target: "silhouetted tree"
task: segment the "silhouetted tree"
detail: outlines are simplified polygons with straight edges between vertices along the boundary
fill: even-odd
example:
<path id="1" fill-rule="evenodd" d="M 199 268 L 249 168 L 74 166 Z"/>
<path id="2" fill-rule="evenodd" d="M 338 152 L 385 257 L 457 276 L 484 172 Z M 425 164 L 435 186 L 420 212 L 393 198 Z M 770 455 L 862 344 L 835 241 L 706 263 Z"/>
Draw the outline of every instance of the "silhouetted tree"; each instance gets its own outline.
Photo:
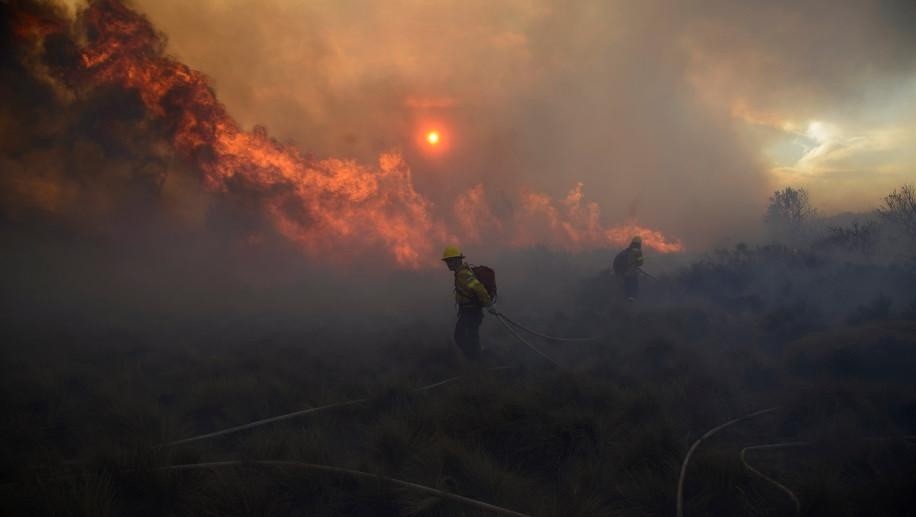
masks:
<path id="1" fill-rule="evenodd" d="M 893 191 L 884 198 L 883 205 L 877 209 L 878 215 L 885 221 L 897 229 L 912 241 L 916 242 L 916 188 L 912 185 L 905 185 Z"/>
<path id="2" fill-rule="evenodd" d="M 800 237 L 805 227 L 816 215 L 816 210 L 811 206 L 808 193 L 804 188 L 785 187 L 784 189 L 776 191 L 769 199 L 769 204 L 764 219 L 775 236 L 792 239 Z"/>

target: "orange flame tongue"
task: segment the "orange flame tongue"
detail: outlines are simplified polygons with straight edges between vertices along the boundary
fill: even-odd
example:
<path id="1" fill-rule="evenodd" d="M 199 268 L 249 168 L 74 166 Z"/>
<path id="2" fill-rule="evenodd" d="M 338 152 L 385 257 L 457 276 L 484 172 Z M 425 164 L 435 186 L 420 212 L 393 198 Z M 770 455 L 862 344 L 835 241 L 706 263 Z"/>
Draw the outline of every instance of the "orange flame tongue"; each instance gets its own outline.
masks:
<path id="1" fill-rule="evenodd" d="M 505 221 L 496 218 L 487 204 L 485 188 L 482 184 L 475 185 L 455 201 L 454 214 L 465 235 L 473 242 L 500 239 L 507 230 L 511 236 L 511 244 L 517 247 L 523 247 L 546 244 L 554 248 L 575 252 L 589 249 L 626 246 L 634 236 L 641 236 L 646 247 L 662 253 L 670 253 L 684 251 L 681 241 L 667 238 L 662 232 L 639 225 L 634 219 L 621 226 L 607 227 L 600 222 L 600 209 L 596 202 L 583 203 L 582 183 L 578 183 L 559 203 L 545 194 L 527 191 L 522 193 L 518 209 L 513 212 L 511 220 Z"/>
<path id="2" fill-rule="evenodd" d="M 404 268 L 436 263 L 435 247 L 455 237 L 431 213 L 431 204 L 414 189 L 408 167 L 398 153 L 382 154 L 376 167 L 367 167 L 350 160 L 333 159 L 313 160 L 269 137 L 263 128 L 244 132 L 219 102 L 204 75 L 164 55 L 165 41 L 145 18 L 116 0 L 95 0 L 80 16 L 88 41 L 81 51 L 78 75 L 93 85 L 113 84 L 136 92 L 151 116 L 168 122 L 175 151 L 198 167 L 208 188 L 219 191 L 242 191 L 255 194 L 278 232 L 299 244 L 309 253 L 331 262 L 345 261 L 362 255 L 385 256 Z M 582 202 L 581 184 L 559 203 L 542 194 L 523 193 L 519 208 L 505 220 L 496 219 L 487 207 L 482 184 L 455 201 L 456 217 L 466 241 L 479 241 L 484 227 L 497 234 L 489 236 L 493 241 L 518 246 L 542 244 L 572 251 L 625 244 L 634 235 L 641 235 L 647 247 L 666 253 L 683 250 L 681 243 L 635 223 L 609 228 L 600 224 L 598 205 Z M 23 38 L 40 38 L 66 29 L 63 25 L 27 17 L 19 22 L 16 34 Z M 431 145 L 442 142 L 439 133 L 427 135 Z"/>
<path id="3" fill-rule="evenodd" d="M 312 253 L 341 260 L 356 255 L 348 250 L 372 248 L 380 255 L 388 254 L 401 266 L 416 267 L 428 256 L 433 256 L 431 238 L 443 239 L 444 231 L 431 219 L 427 201 L 413 189 L 409 171 L 398 155 L 384 155 L 377 169 L 368 168 L 351 161 L 330 159 L 318 161 L 307 160 L 297 149 L 282 145 L 268 137 L 265 130 L 242 131 L 218 101 L 203 75 L 163 55 L 163 41 L 145 18 L 116 1 L 105 0 L 93 3 L 83 16 L 92 39 L 82 53 L 82 62 L 96 82 L 117 84 L 136 91 L 152 115 L 169 119 L 174 124 L 173 143 L 178 152 L 194 161 L 203 172 L 207 186 L 217 190 L 240 188 L 259 193 L 277 229 Z"/>

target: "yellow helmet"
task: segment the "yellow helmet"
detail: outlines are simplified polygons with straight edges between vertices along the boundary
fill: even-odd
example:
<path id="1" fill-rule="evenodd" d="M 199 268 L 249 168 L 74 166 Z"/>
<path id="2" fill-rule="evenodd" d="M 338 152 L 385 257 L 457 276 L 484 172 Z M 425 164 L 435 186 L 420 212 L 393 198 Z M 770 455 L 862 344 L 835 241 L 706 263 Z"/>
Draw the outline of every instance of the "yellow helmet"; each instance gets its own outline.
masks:
<path id="1" fill-rule="evenodd" d="M 458 247 L 454 245 L 448 245 L 444 250 L 442 260 L 446 260 L 452 258 L 465 258 Z"/>
<path id="2" fill-rule="evenodd" d="M 642 244 L 642 240 L 641 236 L 634 236 L 631 241 L 631 244 L 637 244 L 641 245 Z"/>

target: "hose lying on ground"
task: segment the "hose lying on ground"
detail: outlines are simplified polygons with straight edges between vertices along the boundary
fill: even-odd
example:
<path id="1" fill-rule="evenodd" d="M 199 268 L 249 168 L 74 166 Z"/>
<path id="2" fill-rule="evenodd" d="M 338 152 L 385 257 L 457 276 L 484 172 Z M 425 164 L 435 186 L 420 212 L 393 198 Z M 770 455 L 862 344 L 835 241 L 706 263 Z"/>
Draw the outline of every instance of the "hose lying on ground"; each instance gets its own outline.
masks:
<path id="1" fill-rule="evenodd" d="M 535 336 L 548 340 L 562 342 L 577 342 L 594 341 L 598 338 L 592 337 L 566 338 L 553 336 L 541 333 L 523 325 L 511 319 L 503 313 L 497 313 L 497 317 L 505 319 L 505 321 Z"/>
<path id="2" fill-rule="evenodd" d="M 676 513 L 677 517 L 683 517 L 683 492 L 685 476 L 688 464 L 691 457 L 702 441 L 720 431 L 732 425 L 751 418 L 778 410 L 779 406 L 757 411 L 724 423 L 708 431 L 692 444 L 683 460 L 678 481 L 676 500 Z"/>
<path id="3" fill-rule="evenodd" d="M 799 499 L 789 488 L 764 474 L 750 465 L 746 459 L 746 454 L 749 450 L 772 449 L 794 447 L 800 447 L 810 445 L 810 442 L 784 442 L 782 443 L 766 444 L 746 447 L 741 450 L 739 456 L 741 462 L 745 469 L 767 482 L 771 484 L 783 492 L 791 499 L 795 506 L 796 514 L 801 514 L 801 507 Z"/>
<path id="4" fill-rule="evenodd" d="M 496 312 L 495 315 L 498 321 L 517 339 L 529 348 L 542 357 L 559 368 L 564 369 L 564 367 L 555 360 L 535 346 L 518 333 L 513 326 L 541 338 L 553 341 L 568 342 L 576 342 L 593 341 L 597 338 L 592 337 L 580 338 L 562 338 L 541 333 L 523 325 L 513 320 L 501 312 Z"/>
<path id="5" fill-rule="evenodd" d="M 796 514 L 801 514 L 801 506 L 800 501 L 796 495 L 787 487 L 774 479 L 764 474 L 749 464 L 746 458 L 746 452 L 754 450 L 777 449 L 795 447 L 813 446 L 813 442 L 799 441 L 793 442 L 784 442 L 749 446 L 742 449 L 739 455 L 740 460 L 745 469 L 784 492 L 792 501 L 795 507 Z M 903 440 L 916 440 L 916 436 L 906 435 L 908 436 L 865 438 L 866 441 L 885 441 L 902 439 Z"/>
<path id="6" fill-rule="evenodd" d="M 536 353 L 559 368 L 563 369 L 563 366 L 525 339 L 508 323 L 500 313 L 497 313 L 496 317 L 499 322 L 517 339 Z"/>
<path id="7" fill-rule="evenodd" d="M 355 405 L 367 402 L 371 399 L 367 397 L 297 411 L 244 424 L 213 432 L 182 439 L 158 445 L 157 448 L 165 448 L 207 439 L 229 434 L 259 426 L 332 409 Z M 417 388 L 410 391 L 417 392 L 422 392 L 454 382 L 464 377 L 456 376 L 451 378 Z M 511 367 L 499 367 L 490 369 L 492 371 L 507 369 Z"/>
<path id="8" fill-rule="evenodd" d="M 437 496 L 498 514 L 516 517 L 531 517 L 525 514 L 466 497 L 411 482 L 365 472 L 332 466 L 290 461 L 280 461 L 260 460 L 258 461 L 226 461 L 168 466 L 157 469 L 178 471 L 198 469 L 207 469 L 247 465 L 294 468 L 337 474 L 341 474 L 359 478 L 386 482 L 401 487 Z"/>
<path id="9" fill-rule="evenodd" d="M 217 431 L 170 442 L 158 445 L 159 448 L 165 448 L 207 439 L 233 433 L 267 424 L 285 420 L 318 412 L 367 402 L 369 398 L 362 398 L 298 411 L 282 415 L 259 420 L 249 423 Z M 563 368 L 559 363 L 526 340 L 512 328 L 510 324 L 542 338 L 557 341 L 591 341 L 595 338 L 560 338 L 539 333 L 510 319 L 502 313 L 496 313 L 497 318 L 512 335 L 539 355 L 558 367 Z M 427 390 L 459 380 L 462 377 L 458 376 L 412 390 L 417 392 Z M 508 367 L 499 367 L 491 370 L 505 369 Z"/>
<path id="10" fill-rule="evenodd" d="M 249 423 L 213 432 L 161 444 L 156 447 L 165 448 L 216 437 L 271 423 L 289 419 L 296 417 L 331 409 L 368 402 L 368 398 L 359 399 L 348 401 L 311 408 L 269 418 L 259 420 Z"/>

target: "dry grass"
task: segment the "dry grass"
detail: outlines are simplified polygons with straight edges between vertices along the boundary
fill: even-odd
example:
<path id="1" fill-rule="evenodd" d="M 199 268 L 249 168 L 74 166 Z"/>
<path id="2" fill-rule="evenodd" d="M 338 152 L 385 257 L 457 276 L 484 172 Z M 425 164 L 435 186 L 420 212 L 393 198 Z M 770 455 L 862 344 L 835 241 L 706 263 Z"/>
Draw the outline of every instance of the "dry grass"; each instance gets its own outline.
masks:
<path id="1" fill-rule="evenodd" d="M 916 446 L 899 441 L 865 442 L 860 438 L 916 432 L 916 327 L 901 303 L 851 302 L 849 310 L 824 309 L 818 297 L 803 298 L 804 318 L 778 316 L 797 307 L 794 296 L 768 295 L 744 304 L 724 302 L 720 273 L 732 284 L 755 290 L 756 277 L 746 278 L 746 259 L 727 258 L 667 279 L 662 301 L 649 289 L 641 307 L 617 306 L 593 286 L 582 289 L 579 312 L 539 319 L 540 328 L 554 335 L 581 335 L 584 329 L 602 337 L 597 342 L 540 344 L 566 368 L 560 371 L 495 330 L 486 367 L 511 363 L 513 370 L 460 369 L 430 337 L 407 332 L 368 343 L 329 335 L 286 335 L 257 340 L 205 338 L 161 342 L 127 332 L 59 334 L 40 332 L 7 335 L 2 350 L 3 452 L 0 492 L 10 515 L 476 515 L 477 510 L 432 496 L 359 480 L 279 469 L 164 472 L 160 467 L 184 463 L 261 460 L 318 463 L 376 473 L 448 491 L 532 515 L 671 515 L 680 464 L 690 444 L 713 426 L 755 410 L 780 404 L 784 410 L 725 430 L 703 442 L 692 459 L 685 485 L 686 515 L 784 515 L 793 511 L 791 500 L 742 468 L 738 452 L 747 445 L 800 439 L 820 445 L 802 451 L 757 453 L 753 465 L 792 490 L 806 515 L 907 514 L 916 504 Z M 165 449 L 154 445 L 313 406 L 367 396 L 366 403 Z M 418 393 L 414 388 L 459 374 L 467 376 L 459 382 Z"/>

